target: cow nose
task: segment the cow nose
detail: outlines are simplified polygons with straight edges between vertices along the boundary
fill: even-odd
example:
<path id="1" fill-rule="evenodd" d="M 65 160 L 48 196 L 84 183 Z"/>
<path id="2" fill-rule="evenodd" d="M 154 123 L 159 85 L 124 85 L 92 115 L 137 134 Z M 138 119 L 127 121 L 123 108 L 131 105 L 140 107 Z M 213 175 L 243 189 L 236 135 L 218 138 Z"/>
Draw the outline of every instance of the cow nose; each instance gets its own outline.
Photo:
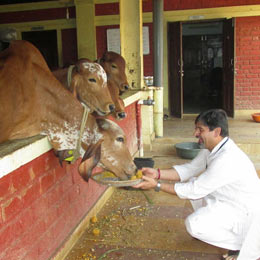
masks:
<path id="1" fill-rule="evenodd" d="M 119 118 L 123 119 L 124 118 L 126 117 L 126 113 L 125 112 L 121 112 L 117 114 Z"/>
<path id="2" fill-rule="evenodd" d="M 110 112 L 113 112 L 115 109 L 115 105 L 111 104 L 110 103 L 109 108 Z"/>

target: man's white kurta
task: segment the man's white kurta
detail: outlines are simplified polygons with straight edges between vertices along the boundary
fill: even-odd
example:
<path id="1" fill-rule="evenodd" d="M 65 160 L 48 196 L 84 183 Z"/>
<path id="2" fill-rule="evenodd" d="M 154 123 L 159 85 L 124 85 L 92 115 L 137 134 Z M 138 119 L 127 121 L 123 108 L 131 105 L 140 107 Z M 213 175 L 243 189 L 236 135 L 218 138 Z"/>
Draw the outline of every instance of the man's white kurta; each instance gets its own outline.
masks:
<path id="1" fill-rule="evenodd" d="M 260 206 L 260 182 L 253 164 L 244 152 L 230 139 L 224 138 L 211 152 L 205 149 L 201 150 L 197 157 L 187 164 L 174 166 L 180 177 L 181 182 L 175 184 L 175 191 L 180 198 L 191 200 L 193 205 L 200 205 L 195 207 L 195 212 L 188 217 L 186 221 L 186 226 L 188 231 L 191 235 L 208 243 L 221 247 L 233 250 L 237 250 L 241 248 L 243 241 L 249 227 L 250 219 L 257 206 Z"/>

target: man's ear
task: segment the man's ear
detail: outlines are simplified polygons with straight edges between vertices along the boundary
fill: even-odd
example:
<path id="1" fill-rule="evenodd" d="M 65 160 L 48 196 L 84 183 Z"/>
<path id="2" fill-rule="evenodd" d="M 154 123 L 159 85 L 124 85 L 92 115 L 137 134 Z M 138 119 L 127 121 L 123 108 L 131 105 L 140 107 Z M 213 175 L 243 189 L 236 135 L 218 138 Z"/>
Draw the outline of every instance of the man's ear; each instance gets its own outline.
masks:
<path id="1" fill-rule="evenodd" d="M 218 127 L 214 129 L 214 130 L 215 135 L 214 133 L 215 137 L 217 137 L 221 135 L 221 129 L 222 128 Z"/>

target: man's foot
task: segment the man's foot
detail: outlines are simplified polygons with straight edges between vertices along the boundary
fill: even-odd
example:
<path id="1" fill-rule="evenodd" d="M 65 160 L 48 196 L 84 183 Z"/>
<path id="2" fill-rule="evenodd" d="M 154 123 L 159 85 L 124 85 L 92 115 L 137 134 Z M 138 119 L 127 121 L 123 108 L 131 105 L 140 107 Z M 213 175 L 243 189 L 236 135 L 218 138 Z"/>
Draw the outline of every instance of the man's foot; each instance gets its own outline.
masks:
<path id="1" fill-rule="evenodd" d="M 223 255 L 221 259 L 222 260 L 237 260 L 239 252 L 241 251 L 237 250 L 237 251 L 230 250 L 226 253 L 228 254 Z"/>

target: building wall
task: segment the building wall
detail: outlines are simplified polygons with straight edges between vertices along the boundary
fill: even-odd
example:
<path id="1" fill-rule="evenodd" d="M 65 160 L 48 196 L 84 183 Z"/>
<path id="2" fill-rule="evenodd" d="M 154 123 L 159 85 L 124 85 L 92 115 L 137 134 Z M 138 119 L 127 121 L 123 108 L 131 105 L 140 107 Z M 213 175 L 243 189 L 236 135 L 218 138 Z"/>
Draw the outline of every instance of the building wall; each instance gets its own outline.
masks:
<path id="1" fill-rule="evenodd" d="M 179 10 L 196 9 L 209 8 L 224 7 L 233 6 L 252 5 L 259 4 L 259 0 L 210 0 L 212 1 L 202 0 L 194 1 L 190 0 L 186 0 L 182 1 L 182 0 L 173 1 L 169 1 L 165 0 L 164 3 L 164 9 L 165 11 L 174 10 Z"/>
<path id="2" fill-rule="evenodd" d="M 212 1 L 204 0 L 200 0 L 196 1 L 190 0 L 176 0 L 174 1 L 164 0 L 164 11 L 181 10 L 193 9 L 212 8 L 230 6 L 254 5 L 255 5 L 259 4 L 259 0 L 210 0 Z M 101 4 L 96 4 L 95 6 L 96 10 L 96 14 L 97 16 L 102 15 L 112 15 L 119 14 L 119 3 L 105 3 Z M 151 0 L 147 0 L 142 2 L 143 8 L 143 12 L 152 12 L 153 8 L 153 1 Z"/>
<path id="3" fill-rule="evenodd" d="M 6 12 L 7 13 L 2 12 L 0 18 L 0 24 L 19 23 L 23 22 L 42 21 L 49 20 L 66 19 L 67 9 L 68 8 L 53 8 L 49 9 L 45 8 L 47 9 L 33 10 L 26 10 L 22 11 Z M 70 7 L 69 6 L 68 11 L 70 14 L 70 18 L 75 18 L 75 9 L 74 7 Z"/>
<path id="4" fill-rule="evenodd" d="M 247 109 L 253 110 L 256 109 L 260 109 L 260 17 L 247 17 L 245 18 L 237 18 L 236 21 L 236 72 L 235 95 L 235 105 L 236 109 L 246 110 Z"/>
<path id="5" fill-rule="evenodd" d="M 96 31 L 97 49 L 97 57 L 100 58 L 101 58 L 103 54 L 107 51 L 107 29 L 110 29 L 119 28 L 119 25 L 110 25 L 106 26 L 98 26 L 96 27 Z"/>
<path id="6" fill-rule="evenodd" d="M 72 28 L 70 29 L 63 29 L 61 30 L 62 46 L 62 54 L 63 66 L 66 67 L 76 62 L 78 58 L 77 53 L 77 37 L 76 28 Z"/>

